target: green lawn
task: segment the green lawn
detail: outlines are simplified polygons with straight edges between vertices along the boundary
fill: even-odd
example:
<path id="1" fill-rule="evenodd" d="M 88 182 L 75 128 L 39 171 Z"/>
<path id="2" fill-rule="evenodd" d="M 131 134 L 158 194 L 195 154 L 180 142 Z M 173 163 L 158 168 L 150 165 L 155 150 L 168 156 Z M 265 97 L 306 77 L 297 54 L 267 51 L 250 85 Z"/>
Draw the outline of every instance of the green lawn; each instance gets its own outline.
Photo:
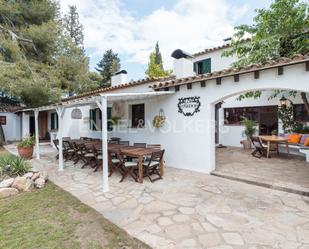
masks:
<path id="1" fill-rule="evenodd" d="M 42 248 L 47 249 L 51 248 L 55 249 L 68 248 L 83 248 L 87 249 L 108 248 L 118 249 L 127 248 L 150 248 L 141 242 L 131 237 L 125 232 L 105 219 L 97 212 L 84 204 L 67 192 L 49 182 L 45 188 L 27 193 L 23 193 L 11 198 L 0 200 L 0 249 L 23 249 Z"/>

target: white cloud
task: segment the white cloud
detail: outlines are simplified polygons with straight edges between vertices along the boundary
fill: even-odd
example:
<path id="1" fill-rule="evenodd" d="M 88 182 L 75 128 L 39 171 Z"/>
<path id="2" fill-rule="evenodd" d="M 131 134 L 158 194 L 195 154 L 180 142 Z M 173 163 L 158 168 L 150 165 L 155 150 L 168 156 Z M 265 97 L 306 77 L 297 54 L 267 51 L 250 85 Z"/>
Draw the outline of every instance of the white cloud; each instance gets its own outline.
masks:
<path id="1" fill-rule="evenodd" d="M 161 50 L 165 64 L 168 69 L 171 65 L 171 60 L 170 55 L 174 49 L 180 48 L 190 52 L 196 52 L 211 46 L 218 45 L 222 42 L 222 39 L 227 37 L 232 34 L 235 21 L 241 17 L 247 10 L 246 6 L 240 6 L 236 7 L 225 0 L 179 0 L 175 1 L 175 5 L 170 9 L 161 8 L 153 11 L 150 15 L 138 19 L 125 10 L 120 0 L 61 0 L 61 7 L 63 12 L 66 12 L 68 4 L 73 4 L 77 6 L 82 24 L 84 25 L 85 45 L 88 49 L 95 52 L 91 56 L 101 55 L 106 49 L 112 48 L 115 52 L 126 55 L 131 62 L 137 62 L 143 64 L 147 63 L 150 51 L 153 50 L 155 42 L 159 41 Z"/>

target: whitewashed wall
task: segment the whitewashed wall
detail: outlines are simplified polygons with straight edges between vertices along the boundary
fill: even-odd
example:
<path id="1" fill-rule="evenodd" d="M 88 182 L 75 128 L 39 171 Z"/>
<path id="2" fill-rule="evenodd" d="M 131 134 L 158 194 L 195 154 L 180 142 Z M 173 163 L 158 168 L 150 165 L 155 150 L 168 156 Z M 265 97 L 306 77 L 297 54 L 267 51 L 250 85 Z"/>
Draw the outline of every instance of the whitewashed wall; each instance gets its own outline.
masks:
<path id="1" fill-rule="evenodd" d="M 2 125 L 4 132 L 6 141 L 8 142 L 11 141 L 16 141 L 21 139 L 21 117 L 13 113 L 9 113 L 5 112 L 6 113 L 0 112 L 0 116 L 6 116 L 6 125 Z"/>
<path id="2" fill-rule="evenodd" d="M 199 56 L 195 57 L 193 60 L 193 62 L 195 62 L 209 58 L 211 58 L 211 71 L 218 71 L 231 67 L 231 64 L 236 61 L 236 57 L 223 57 L 221 56 L 223 51 L 228 50 L 226 49 L 223 49 L 215 51 Z"/>

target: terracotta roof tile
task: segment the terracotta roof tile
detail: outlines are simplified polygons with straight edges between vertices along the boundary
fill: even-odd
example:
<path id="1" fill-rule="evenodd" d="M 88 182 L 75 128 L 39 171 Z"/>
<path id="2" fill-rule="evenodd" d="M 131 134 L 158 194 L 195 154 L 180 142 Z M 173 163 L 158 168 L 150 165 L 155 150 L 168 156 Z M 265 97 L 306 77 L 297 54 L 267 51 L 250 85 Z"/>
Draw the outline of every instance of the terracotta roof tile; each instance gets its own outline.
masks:
<path id="1" fill-rule="evenodd" d="M 154 89 L 159 89 L 163 86 L 180 85 L 190 83 L 198 82 L 201 80 L 208 80 L 217 78 L 224 77 L 232 76 L 236 74 L 242 74 L 260 70 L 264 70 L 276 67 L 281 66 L 291 65 L 304 62 L 309 61 L 309 53 L 304 55 L 295 55 L 290 58 L 282 57 L 275 60 L 271 60 L 266 62 L 262 64 L 252 64 L 248 66 L 244 67 L 233 67 L 219 71 L 214 72 L 197 76 L 192 76 L 184 78 L 169 80 L 165 82 L 160 82 L 160 84 L 156 84 L 151 87 Z"/>
<path id="2" fill-rule="evenodd" d="M 211 48 L 209 48 L 199 52 L 193 54 L 193 57 L 195 57 L 210 53 L 215 51 L 227 48 L 228 48 L 232 45 L 229 43 L 219 46 Z M 248 39 L 245 39 L 241 42 L 246 42 L 250 41 L 250 38 L 246 38 Z"/>
<path id="3" fill-rule="evenodd" d="M 158 77 L 141 79 L 134 81 L 126 83 L 120 85 L 102 88 L 97 89 L 92 91 L 86 92 L 75 96 L 64 98 L 66 99 L 62 99 L 62 102 L 64 102 L 81 98 L 90 96 L 97 95 L 101 93 L 108 92 L 115 90 L 127 88 L 145 84 L 158 81 L 158 82 L 173 79 L 176 77 L 174 76 L 168 76 L 166 77 Z"/>

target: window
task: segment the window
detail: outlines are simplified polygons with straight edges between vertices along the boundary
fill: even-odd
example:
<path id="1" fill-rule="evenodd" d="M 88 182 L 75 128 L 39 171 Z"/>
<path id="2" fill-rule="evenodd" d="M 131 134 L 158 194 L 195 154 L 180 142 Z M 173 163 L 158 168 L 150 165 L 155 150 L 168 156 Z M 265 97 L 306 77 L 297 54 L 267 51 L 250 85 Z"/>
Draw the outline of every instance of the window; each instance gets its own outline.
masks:
<path id="1" fill-rule="evenodd" d="M 131 106 L 131 110 L 132 110 L 131 114 L 132 119 L 132 123 L 131 127 L 134 128 L 139 128 L 144 127 L 145 121 L 145 108 L 144 104 L 136 104 Z"/>
<path id="2" fill-rule="evenodd" d="M 98 108 L 94 109 L 90 109 L 90 114 L 89 125 L 90 130 L 94 130 L 97 131 L 102 129 L 101 124 L 102 126 L 102 113 L 100 109 Z M 112 131 L 113 129 L 113 123 L 111 119 L 111 107 L 108 107 L 107 110 L 107 118 L 108 120 L 107 125 L 107 129 L 108 131 Z"/>
<path id="3" fill-rule="evenodd" d="M 194 71 L 198 74 L 203 74 L 210 73 L 211 71 L 211 58 L 209 58 L 207 59 L 195 62 L 194 65 Z"/>
<path id="4" fill-rule="evenodd" d="M 51 113 L 51 130 L 59 129 L 58 128 L 58 117 L 57 113 Z"/>
<path id="5" fill-rule="evenodd" d="M 112 112 L 112 108 L 110 107 L 108 107 L 107 110 L 107 118 L 108 120 L 107 125 L 107 129 L 108 131 L 112 131 L 113 130 L 113 126 L 112 115 L 111 116 Z"/>
<path id="6" fill-rule="evenodd" d="M 245 117 L 255 122 L 259 122 L 259 107 L 246 107 L 242 108 L 225 108 L 224 111 L 224 124 L 229 125 L 237 125 L 241 124 L 242 118 Z"/>
<path id="7" fill-rule="evenodd" d="M 6 116 L 0 116 L 0 125 L 6 125 Z"/>
<path id="8" fill-rule="evenodd" d="M 304 104 L 295 104 L 293 105 L 294 113 L 294 120 L 300 122 L 309 122 L 309 116 L 307 112 Z"/>
<path id="9" fill-rule="evenodd" d="M 98 130 L 97 127 L 97 111 L 98 107 L 97 109 L 90 109 L 89 112 L 90 112 L 89 115 L 90 119 L 89 117 L 89 129 L 92 130 Z"/>

